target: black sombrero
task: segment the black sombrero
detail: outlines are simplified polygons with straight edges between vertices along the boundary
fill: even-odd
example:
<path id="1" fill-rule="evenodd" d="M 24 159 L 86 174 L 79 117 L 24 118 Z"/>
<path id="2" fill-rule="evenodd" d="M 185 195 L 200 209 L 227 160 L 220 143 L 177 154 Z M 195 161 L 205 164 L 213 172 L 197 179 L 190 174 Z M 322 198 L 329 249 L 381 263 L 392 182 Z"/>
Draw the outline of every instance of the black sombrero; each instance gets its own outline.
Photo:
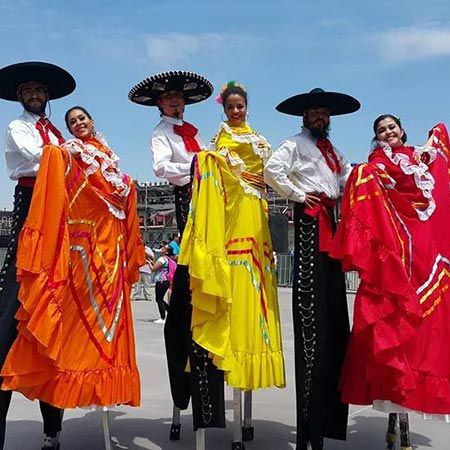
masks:
<path id="1" fill-rule="evenodd" d="M 20 84 L 31 81 L 40 82 L 46 86 L 49 95 L 49 99 L 55 99 L 63 97 L 73 92 L 76 86 L 75 80 L 67 71 L 56 65 L 44 62 L 23 62 L 3 67 L 0 71 L 0 98 L 12 101 L 18 101 L 17 94 L 17 89 Z"/>
<path id="2" fill-rule="evenodd" d="M 327 92 L 320 88 L 314 88 L 310 92 L 296 95 L 289 98 L 280 103 L 276 108 L 277 111 L 287 114 L 298 116 L 302 116 L 305 111 L 313 107 L 324 107 L 330 109 L 330 115 L 339 115 L 351 113 L 357 111 L 361 106 L 358 100 L 349 95 L 336 92 Z"/>
<path id="3" fill-rule="evenodd" d="M 208 98 L 213 92 L 213 86 L 207 79 L 193 72 L 181 71 L 170 71 L 151 76 L 145 79 L 133 87 L 128 94 L 128 99 L 135 103 L 147 106 L 157 106 L 157 98 L 164 92 L 173 90 L 182 92 L 187 105 L 199 102 Z"/>

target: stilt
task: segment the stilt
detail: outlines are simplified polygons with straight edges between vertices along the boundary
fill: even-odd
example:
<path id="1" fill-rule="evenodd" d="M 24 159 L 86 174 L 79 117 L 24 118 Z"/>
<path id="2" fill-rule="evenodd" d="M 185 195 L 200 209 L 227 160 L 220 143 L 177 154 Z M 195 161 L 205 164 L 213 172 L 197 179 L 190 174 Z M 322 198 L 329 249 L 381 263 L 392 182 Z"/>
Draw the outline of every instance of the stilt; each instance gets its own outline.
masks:
<path id="1" fill-rule="evenodd" d="M 205 450 L 205 429 L 201 428 L 195 432 L 196 448 L 196 450 Z"/>
<path id="2" fill-rule="evenodd" d="M 386 435 L 386 450 L 394 450 L 397 438 L 397 430 L 396 432 L 397 424 L 397 413 L 391 413 L 389 414 L 388 425 L 388 429 Z"/>
<path id="3" fill-rule="evenodd" d="M 245 441 L 250 441 L 254 439 L 254 428 L 252 425 L 252 391 L 244 391 L 244 418 L 242 432 L 242 439 L 245 443 Z"/>
<path id="4" fill-rule="evenodd" d="M 173 405 L 173 409 L 172 424 L 170 430 L 169 440 L 178 440 L 180 439 L 181 427 L 181 416 L 180 409 Z"/>
<path id="5" fill-rule="evenodd" d="M 242 439 L 242 401 L 241 390 L 234 388 L 233 391 L 233 441 L 231 446 L 232 450 L 244 450 L 244 445 Z"/>
<path id="6" fill-rule="evenodd" d="M 400 436 L 400 446 L 401 450 L 412 450 L 411 444 L 410 443 L 409 420 L 408 414 L 406 413 L 401 413 L 399 414 Z"/>
<path id="7" fill-rule="evenodd" d="M 111 440 L 109 424 L 109 412 L 107 408 L 104 408 L 102 412 L 102 420 L 103 428 L 104 440 L 105 450 L 110 450 L 112 449 L 111 444 Z"/>

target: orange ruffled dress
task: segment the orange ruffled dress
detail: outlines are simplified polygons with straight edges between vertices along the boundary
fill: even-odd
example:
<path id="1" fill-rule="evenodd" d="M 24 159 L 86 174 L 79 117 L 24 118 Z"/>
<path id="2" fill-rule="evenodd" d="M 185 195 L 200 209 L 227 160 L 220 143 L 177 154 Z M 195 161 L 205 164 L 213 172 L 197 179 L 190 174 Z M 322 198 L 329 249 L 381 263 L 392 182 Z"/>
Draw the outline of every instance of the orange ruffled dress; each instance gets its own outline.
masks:
<path id="1" fill-rule="evenodd" d="M 43 152 L 29 213 L 20 237 L 17 256 L 17 274 L 20 285 L 19 298 L 21 306 L 17 314 L 19 334 L 8 355 L 2 370 L 3 384 L 1 389 L 18 391 L 31 399 L 39 399 L 61 408 L 67 408 L 123 404 L 138 406 L 140 402 L 140 380 L 136 362 L 130 299 L 131 284 L 139 279 L 139 268 L 145 261 L 144 250 L 139 231 L 134 182 L 127 176 L 121 174 L 118 168 L 118 159 L 106 145 L 95 139 L 71 141 L 60 147 L 46 146 Z"/>

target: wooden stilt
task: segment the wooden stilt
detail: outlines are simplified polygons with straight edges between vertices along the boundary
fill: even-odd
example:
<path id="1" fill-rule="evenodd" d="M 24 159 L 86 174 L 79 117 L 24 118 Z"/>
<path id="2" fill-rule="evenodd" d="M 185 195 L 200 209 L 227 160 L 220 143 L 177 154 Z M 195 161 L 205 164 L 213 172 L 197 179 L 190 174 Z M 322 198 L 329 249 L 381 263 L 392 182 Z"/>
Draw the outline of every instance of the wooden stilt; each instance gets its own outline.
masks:
<path id="1" fill-rule="evenodd" d="M 399 415 L 400 437 L 400 446 L 401 450 L 412 450 L 410 439 L 409 422 L 409 418 L 407 413 L 400 413 Z"/>
<path id="2" fill-rule="evenodd" d="M 231 446 L 232 450 L 240 450 L 244 449 L 244 445 L 242 439 L 242 399 L 241 390 L 234 388 L 233 391 L 233 441 Z"/>
<path id="3" fill-rule="evenodd" d="M 112 449 L 111 444 L 111 440 L 109 424 L 109 411 L 105 408 L 102 413 L 102 422 L 103 428 L 104 440 L 105 450 L 110 450 Z"/>
<path id="4" fill-rule="evenodd" d="M 196 450 L 204 450 L 206 449 L 205 442 L 205 429 L 201 428 L 202 429 L 198 429 L 195 433 L 196 446 Z"/>
<path id="5" fill-rule="evenodd" d="M 181 427 L 181 414 L 180 409 L 173 405 L 173 410 L 172 423 L 171 425 L 169 439 L 172 440 L 178 440 L 180 439 Z"/>
<path id="6" fill-rule="evenodd" d="M 254 428 L 252 425 L 252 391 L 246 391 L 244 394 L 244 418 L 242 432 L 242 441 L 250 441 L 254 439 Z"/>
<path id="7" fill-rule="evenodd" d="M 394 450 L 397 438 L 397 417 L 398 417 L 397 413 L 390 413 L 389 416 L 388 423 L 388 427 L 386 435 L 386 450 Z"/>

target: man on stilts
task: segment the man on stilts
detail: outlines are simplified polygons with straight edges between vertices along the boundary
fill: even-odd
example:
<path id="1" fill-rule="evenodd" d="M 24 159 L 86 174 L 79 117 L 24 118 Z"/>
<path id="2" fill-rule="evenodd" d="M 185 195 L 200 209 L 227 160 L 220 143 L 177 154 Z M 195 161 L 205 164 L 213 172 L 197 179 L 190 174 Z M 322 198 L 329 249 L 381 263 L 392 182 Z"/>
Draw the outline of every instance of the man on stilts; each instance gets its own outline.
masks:
<path id="1" fill-rule="evenodd" d="M 60 132 L 46 117 L 46 107 L 49 100 L 60 98 L 70 94 L 76 87 L 75 81 L 71 75 L 63 69 L 55 65 L 42 62 L 26 62 L 12 65 L 0 69 L 0 98 L 21 103 L 24 109 L 23 114 L 9 124 L 6 133 L 5 155 L 8 174 L 11 179 L 17 181 L 14 197 L 14 222 L 7 254 L 0 276 L 0 367 L 1 367 L 17 335 L 17 323 L 15 316 L 20 304 L 17 298 L 20 286 L 16 279 L 16 257 L 19 235 L 27 216 L 31 201 L 35 179 L 38 171 L 43 148 L 47 144 L 59 145 L 65 142 Z M 44 424 L 44 441 L 42 450 L 56 450 L 60 448 L 59 439 L 62 423 L 62 415 L 63 411 L 43 402 L 39 402 Z M 3 449 L 5 437 L 6 418 L 11 400 L 11 391 L 2 391 L 0 393 L 0 449 Z"/>
<path id="2" fill-rule="evenodd" d="M 329 134 L 330 116 L 350 113 L 359 109 L 360 103 L 350 96 L 316 88 L 309 92 L 290 97 L 277 106 L 277 110 L 290 115 L 303 116 L 303 127 L 300 133 L 284 141 L 265 165 L 265 181 L 282 196 L 295 202 L 294 218 L 295 236 L 293 294 L 293 312 L 295 347 L 297 418 L 297 450 L 307 450 L 308 442 L 313 450 L 323 450 L 323 437 L 346 440 L 348 405 L 341 403 L 338 386 L 341 367 L 345 355 L 349 333 L 349 325 L 346 296 L 345 279 L 339 262 L 329 258 L 328 253 L 336 225 L 333 208 L 344 187 L 352 167 L 328 139 Z"/>
<path id="3" fill-rule="evenodd" d="M 157 106 L 161 115 L 161 120 L 154 130 L 151 139 L 151 147 L 153 159 L 153 169 L 156 176 L 165 179 L 174 186 L 176 220 L 181 239 L 187 220 L 191 195 L 191 165 L 196 153 L 205 148 L 196 127 L 184 120 L 185 105 L 197 103 L 206 99 L 212 94 L 213 88 L 210 82 L 196 73 L 183 71 L 171 71 L 154 75 L 144 80 L 130 90 L 129 99 L 133 102 L 147 106 Z M 225 426 L 223 372 L 216 369 L 205 350 L 193 342 L 190 329 L 191 317 L 189 278 L 187 267 L 178 265 L 174 278 L 170 304 L 165 326 L 165 339 L 172 396 L 175 406 L 182 410 L 186 409 L 192 396 L 193 420 L 194 429 Z M 189 358 L 190 373 L 185 372 Z"/>

